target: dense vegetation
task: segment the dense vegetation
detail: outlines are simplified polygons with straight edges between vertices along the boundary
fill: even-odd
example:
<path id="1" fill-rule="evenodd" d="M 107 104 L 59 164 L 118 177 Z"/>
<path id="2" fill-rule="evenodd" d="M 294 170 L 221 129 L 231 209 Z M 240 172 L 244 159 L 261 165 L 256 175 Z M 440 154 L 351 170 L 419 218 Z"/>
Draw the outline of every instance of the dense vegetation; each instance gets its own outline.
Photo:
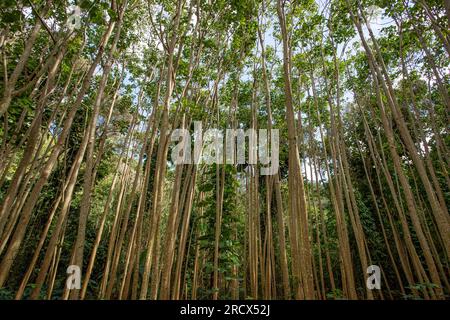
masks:
<path id="1" fill-rule="evenodd" d="M 448 299 L 450 291 L 450 219 L 448 211 L 450 200 L 450 72 L 450 1 L 442 0 L 95 0 L 2 0 L 0 10 L 0 299 Z M 186 128 L 193 133 L 195 121 L 201 121 L 204 129 L 278 129 L 280 133 L 279 171 L 274 175 L 260 175 L 261 164 L 175 164 L 171 156 L 173 129 Z M 69 290 L 66 284 L 68 265 L 81 266 L 81 288 Z M 381 269 L 381 289 L 368 289 L 366 281 L 370 264 Z"/>

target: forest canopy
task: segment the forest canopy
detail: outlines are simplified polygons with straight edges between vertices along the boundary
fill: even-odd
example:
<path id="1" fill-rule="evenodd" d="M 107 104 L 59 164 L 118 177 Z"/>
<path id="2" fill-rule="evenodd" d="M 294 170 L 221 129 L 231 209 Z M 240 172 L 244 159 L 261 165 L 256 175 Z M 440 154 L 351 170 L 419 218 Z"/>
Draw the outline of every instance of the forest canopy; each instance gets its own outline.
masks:
<path id="1" fill-rule="evenodd" d="M 64 0 L 1 0 L 0 11 L 0 299 L 321 299 L 449 299 L 450 291 L 450 151 L 450 0 Z M 235 135 L 229 154 L 206 142 L 209 131 L 224 149 Z"/>

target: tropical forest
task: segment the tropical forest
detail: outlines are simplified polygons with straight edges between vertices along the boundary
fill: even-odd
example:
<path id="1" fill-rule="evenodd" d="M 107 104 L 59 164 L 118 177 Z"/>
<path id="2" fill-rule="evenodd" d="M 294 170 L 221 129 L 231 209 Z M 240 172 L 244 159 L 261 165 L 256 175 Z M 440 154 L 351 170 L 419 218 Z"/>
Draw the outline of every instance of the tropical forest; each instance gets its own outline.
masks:
<path id="1" fill-rule="evenodd" d="M 0 300 L 450 300 L 450 0 L 1 0 L 0 5 Z"/>

